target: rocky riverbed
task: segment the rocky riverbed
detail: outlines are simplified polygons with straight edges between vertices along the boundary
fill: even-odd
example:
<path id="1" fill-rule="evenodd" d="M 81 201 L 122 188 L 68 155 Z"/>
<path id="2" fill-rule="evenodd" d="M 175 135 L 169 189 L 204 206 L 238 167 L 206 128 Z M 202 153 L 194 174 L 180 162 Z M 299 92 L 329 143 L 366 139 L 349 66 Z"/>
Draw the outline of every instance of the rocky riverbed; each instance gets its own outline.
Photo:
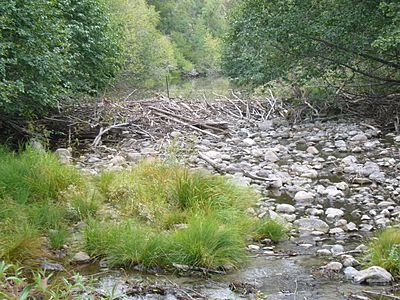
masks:
<path id="1" fill-rule="evenodd" d="M 289 125 L 284 118 L 276 118 L 271 121 L 238 120 L 229 124 L 229 135 L 219 138 L 186 130 L 172 130 L 160 140 L 130 138 L 129 134 L 115 146 L 100 146 L 72 160 L 80 167 L 94 174 L 103 170 L 116 170 L 128 167 L 140 160 L 158 157 L 187 165 L 194 168 L 206 168 L 230 177 L 239 185 L 251 185 L 263 195 L 256 207 L 247 212 L 260 218 L 267 216 L 292 224 L 291 239 L 276 245 L 266 241 L 248 246 L 251 263 L 241 270 L 224 276 L 216 275 L 209 278 L 199 277 L 160 276 L 131 272 L 104 273 L 100 278 L 101 289 L 108 291 L 114 287 L 117 294 L 125 294 L 126 299 L 188 299 L 196 298 L 217 299 L 234 299 L 264 297 L 268 299 L 372 299 L 373 293 L 382 293 L 388 287 L 376 287 L 375 284 L 390 284 L 393 279 L 384 269 L 376 268 L 364 270 L 360 260 L 368 241 L 379 228 L 400 224 L 400 137 L 393 134 L 383 134 L 373 126 L 355 121 L 310 122 L 297 125 Z M 142 293 L 126 293 L 129 289 L 129 282 L 134 282 L 180 287 L 169 293 L 167 288 L 159 293 L 144 289 Z M 69 151 L 57 150 L 62 160 L 70 160 Z"/>

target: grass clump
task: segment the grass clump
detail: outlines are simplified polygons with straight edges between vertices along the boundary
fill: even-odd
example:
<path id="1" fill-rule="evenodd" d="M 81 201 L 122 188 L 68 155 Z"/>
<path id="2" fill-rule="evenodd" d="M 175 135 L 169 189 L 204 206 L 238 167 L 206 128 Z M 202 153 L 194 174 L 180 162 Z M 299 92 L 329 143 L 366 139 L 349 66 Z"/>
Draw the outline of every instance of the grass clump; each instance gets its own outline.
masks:
<path id="1" fill-rule="evenodd" d="M 366 258 L 369 266 L 379 266 L 391 272 L 394 276 L 399 277 L 400 275 L 400 228 L 387 228 L 378 235 L 377 239 L 371 242 Z"/>
<path id="2" fill-rule="evenodd" d="M 179 222 L 186 220 L 191 215 L 201 213 L 206 214 L 224 210 L 230 210 L 243 211 L 254 204 L 257 195 L 253 190 L 236 186 L 225 177 L 212 175 L 208 173 L 199 171 L 192 171 L 176 165 L 169 165 L 159 162 L 152 163 L 144 162 L 133 169 L 128 171 L 105 173 L 100 176 L 98 185 L 108 201 L 118 206 L 121 211 L 128 215 L 160 225 L 171 227 L 171 222 L 175 219 Z"/>
<path id="3" fill-rule="evenodd" d="M 165 256 L 162 252 L 165 250 L 166 240 L 163 234 L 156 234 L 149 228 L 136 222 L 130 221 L 122 222 L 118 224 L 113 223 L 101 222 L 92 220 L 87 226 L 84 233 L 85 239 L 85 249 L 93 256 L 107 257 L 109 262 L 113 266 L 132 266 L 142 264 L 146 266 L 165 265 Z"/>
<path id="4" fill-rule="evenodd" d="M 261 220 L 257 221 L 256 224 L 255 234 L 254 234 L 256 239 L 259 240 L 267 238 L 273 241 L 278 241 L 282 240 L 287 237 L 288 229 L 286 225 L 276 220 L 268 218 L 269 219 Z"/>
<path id="5" fill-rule="evenodd" d="M 73 200 L 65 198 L 65 193 L 72 189 L 85 192 L 90 181 L 75 168 L 61 164 L 54 154 L 38 151 L 28 146 L 25 151 L 18 153 L 11 152 L 4 148 L 0 147 L 0 208 L 0 259 L 5 259 L 10 262 L 20 262 L 42 256 L 44 248 L 43 237 L 48 237 L 50 248 L 60 248 L 65 242 L 67 238 L 67 227 L 72 224 L 79 214 L 72 207 L 77 206 Z M 79 209 L 87 215 L 86 211 L 94 209 Z"/>
<path id="6" fill-rule="evenodd" d="M 62 165 L 54 154 L 41 152 L 33 149 L 28 146 L 25 151 L 17 154 L 3 149 L 0 152 L 0 197 L 4 198 L 9 197 L 20 204 L 39 202 L 46 200 L 53 200 L 57 199 L 60 193 L 72 185 L 81 186 L 86 182 L 79 171 L 70 166 Z"/>
<path id="7" fill-rule="evenodd" d="M 229 265 L 237 268 L 246 261 L 245 245 L 244 240 L 237 230 L 221 224 L 213 216 L 205 218 L 196 217 L 189 223 L 188 228 L 176 231 L 170 236 L 170 255 L 169 259 L 171 263 L 178 263 L 193 266 L 205 267 L 212 269 L 222 268 Z"/>

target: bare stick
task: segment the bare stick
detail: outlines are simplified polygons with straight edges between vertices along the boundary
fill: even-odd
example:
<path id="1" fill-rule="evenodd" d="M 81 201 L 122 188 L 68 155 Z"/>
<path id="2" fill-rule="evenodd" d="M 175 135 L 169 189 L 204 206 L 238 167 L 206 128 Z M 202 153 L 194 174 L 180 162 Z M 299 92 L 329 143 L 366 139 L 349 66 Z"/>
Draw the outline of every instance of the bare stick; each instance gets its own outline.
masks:
<path id="1" fill-rule="evenodd" d="M 383 293 L 375 292 L 371 291 L 367 291 L 366 290 L 362 291 L 362 292 L 368 295 L 372 295 L 386 298 L 390 299 L 399 300 L 400 300 L 400 297 L 394 295 L 390 295 Z"/>
<path id="2" fill-rule="evenodd" d="M 200 152 L 198 154 L 200 158 L 207 162 L 207 163 L 215 169 L 218 173 L 223 174 L 226 172 L 211 159 L 211 158 L 204 154 Z"/>
<path id="3" fill-rule="evenodd" d="M 99 133 L 94 140 L 92 144 L 93 147 L 97 147 L 100 142 L 103 135 L 112 129 L 121 127 L 129 125 L 129 123 L 120 123 L 122 124 L 117 124 L 110 126 L 105 129 L 102 128 L 104 127 L 101 127 Z"/>
<path id="4" fill-rule="evenodd" d="M 218 139 L 221 137 L 217 135 L 205 130 L 203 130 L 197 127 L 182 121 L 175 117 L 170 116 L 164 113 L 161 113 L 157 111 L 154 111 L 155 114 L 173 121 L 180 124 L 184 125 L 202 133 L 205 134 L 209 135 Z"/>

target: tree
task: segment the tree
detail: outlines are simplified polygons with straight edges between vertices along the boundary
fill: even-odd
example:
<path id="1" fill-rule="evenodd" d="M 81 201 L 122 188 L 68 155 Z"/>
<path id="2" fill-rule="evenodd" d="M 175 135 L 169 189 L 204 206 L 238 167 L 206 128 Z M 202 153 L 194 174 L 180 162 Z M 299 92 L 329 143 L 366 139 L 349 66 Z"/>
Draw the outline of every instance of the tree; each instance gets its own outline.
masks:
<path id="1" fill-rule="evenodd" d="M 400 5 L 398 1 L 383 1 L 367 0 L 363 1 L 341 0 L 274 0 L 270 1 L 256 0 L 243 0 L 236 7 L 230 18 L 231 27 L 224 48 L 224 69 L 226 74 L 242 83 L 261 85 L 273 80 L 281 78 L 298 81 L 313 78 L 325 78 L 358 93 L 379 94 L 392 93 L 399 90 L 400 82 Z"/>
<path id="2" fill-rule="evenodd" d="M 48 109 L 56 106 L 62 96 L 77 92 L 92 91 L 103 88 L 119 69 L 120 48 L 114 32 L 115 28 L 108 18 L 108 13 L 100 0 L 62 0 L 58 1 L 46 0 L 25 1 L 21 0 L 0 0 L 0 114 L 2 118 L 20 116 L 28 117 L 39 116 L 46 113 Z"/>
<path id="3" fill-rule="evenodd" d="M 169 37 L 175 48 L 175 56 L 180 70 L 189 71 L 194 68 L 204 73 L 218 71 L 220 68 L 220 41 L 226 29 L 226 11 L 229 0 L 148 0 L 150 4 L 155 6 L 156 10 L 159 11 L 161 23 L 157 26 L 163 34 Z"/>
<path id="4" fill-rule="evenodd" d="M 176 66 L 176 61 L 174 55 L 174 49 L 169 39 L 160 32 L 157 28 L 159 24 L 159 16 L 154 7 L 147 4 L 145 0 L 114 0 L 109 2 L 113 13 L 113 19 L 120 24 L 123 32 L 122 41 L 125 60 L 124 73 L 128 73 L 131 78 L 136 82 L 148 79 L 163 79 L 168 66 Z"/>

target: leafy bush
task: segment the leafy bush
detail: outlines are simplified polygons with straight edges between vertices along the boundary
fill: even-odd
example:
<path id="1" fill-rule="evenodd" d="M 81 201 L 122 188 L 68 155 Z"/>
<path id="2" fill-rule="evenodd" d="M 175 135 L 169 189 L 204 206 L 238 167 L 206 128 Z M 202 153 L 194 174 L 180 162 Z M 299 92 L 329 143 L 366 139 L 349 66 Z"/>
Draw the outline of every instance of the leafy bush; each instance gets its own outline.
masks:
<path id="1" fill-rule="evenodd" d="M 8 117 L 42 115 L 50 108 L 56 106 L 62 95 L 79 91 L 89 91 L 103 88 L 114 75 L 118 69 L 120 53 L 115 28 L 109 20 L 106 8 L 100 0 L 66 1 L 51 1 L 47 0 L 27 1 L 10 0 L 3 3 L 0 8 L 1 21 L 0 26 L 0 114 Z"/>
<path id="2" fill-rule="evenodd" d="M 400 228 L 388 228 L 383 231 L 378 235 L 377 239 L 371 242 L 366 258 L 369 265 L 380 266 L 386 269 L 390 272 L 395 276 L 400 276 Z"/>

